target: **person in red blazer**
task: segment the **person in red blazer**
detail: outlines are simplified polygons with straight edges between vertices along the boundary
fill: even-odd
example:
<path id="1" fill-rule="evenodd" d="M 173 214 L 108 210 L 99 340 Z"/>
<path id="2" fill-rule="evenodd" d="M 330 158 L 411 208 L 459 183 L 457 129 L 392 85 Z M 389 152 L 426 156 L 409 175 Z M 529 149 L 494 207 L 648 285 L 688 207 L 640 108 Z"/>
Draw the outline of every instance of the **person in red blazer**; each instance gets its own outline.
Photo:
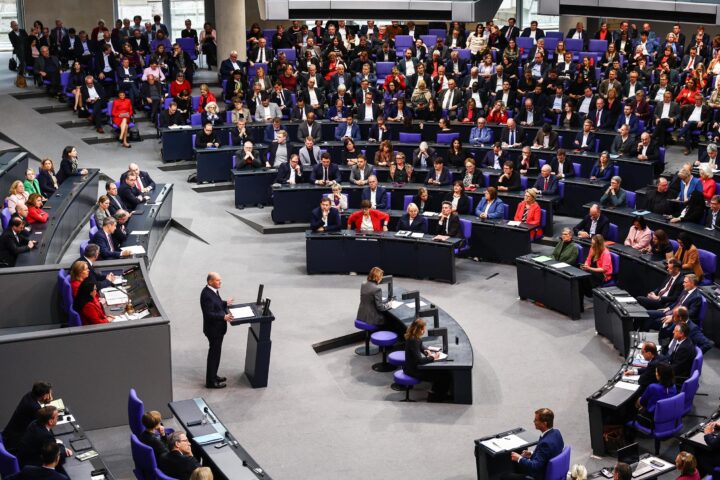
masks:
<path id="1" fill-rule="evenodd" d="M 387 226 L 390 218 L 388 214 L 371 208 L 371 204 L 369 200 L 362 200 L 361 205 L 361 210 L 353 213 L 348 219 L 348 229 L 354 229 L 358 232 L 365 231 L 370 231 L 379 232 L 388 230 Z M 363 225 L 365 219 L 368 220 L 372 223 L 372 230 L 369 229 L 367 225 L 367 221 L 365 223 L 365 228 Z"/>
<path id="2" fill-rule="evenodd" d="M 80 260 L 73 263 L 70 269 L 70 284 L 73 298 L 76 297 L 80 286 L 89 276 L 89 272 L 90 272 L 88 263 Z"/>
<path id="3" fill-rule="evenodd" d="M 541 219 L 541 209 L 536 200 L 536 193 L 534 189 L 528 189 L 525 193 L 524 200 L 519 203 L 513 220 L 532 225 L 536 225 L 538 228 L 530 232 L 533 239 L 542 236 Z"/>
<path id="4" fill-rule="evenodd" d="M 74 302 L 74 309 L 80 315 L 83 325 L 91 325 L 108 323 L 114 320 L 114 317 L 106 315 L 98 297 L 96 284 L 91 279 L 87 278 L 79 286 Z"/>
<path id="5" fill-rule="evenodd" d="M 27 221 L 31 224 L 38 223 L 46 223 L 49 217 L 48 213 L 42 210 L 42 198 L 38 193 L 34 193 L 29 196 L 27 203 L 28 209 Z"/>
<path id="6" fill-rule="evenodd" d="M 114 100 L 112 110 L 111 112 L 113 124 L 120 129 L 119 140 L 124 148 L 130 148 L 131 146 L 127 141 L 129 130 L 129 126 L 130 120 L 133 114 L 133 109 L 131 100 L 127 98 L 124 91 L 118 91 L 118 98 Z"/>

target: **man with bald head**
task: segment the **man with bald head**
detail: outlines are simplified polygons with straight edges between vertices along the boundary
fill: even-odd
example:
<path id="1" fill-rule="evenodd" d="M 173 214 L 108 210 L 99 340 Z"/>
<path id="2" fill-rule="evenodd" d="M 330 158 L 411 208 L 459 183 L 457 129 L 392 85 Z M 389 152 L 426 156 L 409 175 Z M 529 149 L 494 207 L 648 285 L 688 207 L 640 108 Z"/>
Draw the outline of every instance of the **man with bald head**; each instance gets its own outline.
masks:
<path id="1" fill-rule="evenodd" d="M 608 237 L 610 223 L 606 216 L 601 215 L 600 205 L 594 204 L 590 207 L 589 212 L 580 223 L 573 228 L 574 233 L 580 238 L 590 238 L 596 234 L 601 234 L 606 240 Z"/>
<path id="2" fill-rule="evenodd" d="M 228 305 L 232 305 L 233 299 L 222 300 L 219 290 L 222 284 L 222 278 L 218 272 L 208 272 L 206 281 L 207 283 L 201 292 L 200 303 L 203 316 L 203 333 L 208 338 L 209 346 L 206 368 L 206 388 L 217 389 L 226 387 L 226 378 L 217 376 L 221 354 L 223 338 L 227 331 L 227 324 L 234 318 L 228 311 Z"/>
<path id="3" fill-rule="evenodd" d="M 121 182 L 124 183 L 126 178 L 128 174 L 133 173 L 136 177 L 136 186 L 142 193 L 146 194 L 155 189 L 156 185 L 150 176 L 147 171 L 141 171 L 139 165 L 135 163 L 128 164 L 128 170 L 121 175 Z"/>

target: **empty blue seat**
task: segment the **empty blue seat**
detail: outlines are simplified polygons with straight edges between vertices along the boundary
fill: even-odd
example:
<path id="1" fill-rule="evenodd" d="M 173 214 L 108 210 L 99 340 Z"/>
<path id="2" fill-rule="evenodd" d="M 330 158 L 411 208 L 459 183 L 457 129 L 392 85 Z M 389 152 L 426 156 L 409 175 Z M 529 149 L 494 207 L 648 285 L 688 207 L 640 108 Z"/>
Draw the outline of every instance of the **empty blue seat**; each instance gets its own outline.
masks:
<path id="1" fill-rule="evenodd" d="M 139 436 L 145 429 L 142 423 L 142 417 L 145 412 L 143 400 L 140 400 L 134 388 L 131 388 L 129 392 L 128 401 L 128 424 L 133 434 Z"/>
<path id="2" fill-rule="evenodd" d="M 412 133 L 400 132 L 399 135 L 399 140 L 400 142 L 409 143 L 417 143 L 421 142 L 421 134 L 417 133 Z"/>
<path id="3" fill-rule="evenodd" d="M 20 471 L 19 464 L 17 458 L 6 450 L 3 443 L 0 443 L 0 477 L 5 478 L 17 473 Z"/>
<path id="4" fill-rule="evenodd" d="M 414 402 L 409 397 L 409 392 L 412 387 L 420 383 L 420 380 L 410 376 L 405 373 L 402 369 L 398 369 L 393 373 L 394 382 L 399 385 L 405 387 L 405 397 L 403 402 Z"/>
<path id="5" fill-rule="evenodd" d="M 459 138 L 460 134 L 458 133 L 439 133 L 438 132 L 436 141 L 440 144 L 451 144 L 452 142 L 455 138 Z"/>
<path id="6" fill-rule="evenodd" d="M 388 348 L 392 346 L 396 343 L 398 336 L 395 332 L 384 331 L 377 331 L 371 334 L 371 343 L 372 343 L 380 348 L 383 354 L 382 362 L 377 363 L 372 366 L 372 370 L 380 372 L 387 372 L 391 371 L 395 368 L 387 362 Z"/>
<path id="7" fill-rule="evenodd" d="M 379 349 L 373 348 L 370 347 L 370 336 L 371 332 L 377 331 L 380 327 L 377 325 L 370 324 L 358 319 L 356 319 L 354 324 L 356 328 L 361 330 L 365 332 L 365 343 L 363 347 L 358 347 L 354 352 L 359 355 L 366 356 L 374 355 L 379 353 Z"/>
<path id="8" fill-rule="evenodd" d="M 681 388 L 681 392 L 685 394 L 684 407 L 682 415 L 684 416 L 688 414 L 692 411 L 694 398 L 699 388 L 699 382 L 700 372 L 694 371 L 688 379 L 684 381 Z"/>

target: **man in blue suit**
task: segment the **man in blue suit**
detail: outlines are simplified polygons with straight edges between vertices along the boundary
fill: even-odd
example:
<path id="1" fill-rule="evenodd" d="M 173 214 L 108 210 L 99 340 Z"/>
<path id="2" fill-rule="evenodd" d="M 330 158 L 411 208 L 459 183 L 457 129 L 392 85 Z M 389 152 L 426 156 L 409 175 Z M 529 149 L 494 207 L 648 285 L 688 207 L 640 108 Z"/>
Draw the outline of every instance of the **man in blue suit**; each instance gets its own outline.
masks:
<path id="1" fill-rule="evenodd" d="M 693 176 L 691 172 L 684 168 L 677 173 L 680 180 L 680 188 L 677 200 L 685 202 L 689 200 L 693 192 L 697 190 L 702 193 L 703 189 L 701 181 L 697 178 Z"/>
<path id="2" fill-rule="evenodd" d="M 330 153 L 324 152 L 321 156 L 320 164 L 314 166 L 311 172 L 311 182 L 317 185 L 321 185 L 328 186 L 341 181 L 340 171 L 337 165 L 331 163 Z"/>
<path id="3" fill-rule="evenodd" d="M 41 466 L 31 465 L 24 466 L 20 473 L 7 478 L 19 480 L 68 480 L 67 476 L 57 471 L 56 468 L 63 468 L 59 466 L 63 457 L 61 456 L 60 445 L 53 440 L 48 439 L 41 447 L 40 454 Z"/>
<path id="4" fill-rule="evenodd" d="M 408 231 L 416 233 L 427 233 L 428 227 L 427 219 L 423 216 L 419 214 L 419 209 L 417 205 L 413 203 L 410 203 L 407 208 L 407 213 L 402 216 L 399 221 L 397 227 L 397 231 Z"/>
<path id="5" fill-rule="evenodd" d="M 452 182 L 452 177 L 450 171 L 444 166 L 443 159 L 437 156 L 434 161 L 434 168 L 428 172 L 425 181 L 426 184 L 435 185 L 450 185 Z"/>
<path id="6" fill-rule="evenodd" d="M 351 138 L 355 142 L 360 141 L 361 139 L 359 126 L 355 123 L 352 115 L 347 115 L 345 124 L 339 124 L 335 129 L 335 140 L 339 141 L 343 141 L 347 137 Z"/>
<path id="7" fill-rule="evenodd" d="M 535 428 L 541 432 L 541 436 L 535 449 L 532 453 L 526 450 L 521 453 L 511 452 L 511 460 L 518 463 L 518 468 L 519 474 L 503 475 L 504 478 L 525 478 L 530 477 L 536 480 L 544 480 L 546 468 L 549 461 L 561 453 L 564 447 L 564 442 L 561 434 L 558 430 L 553 428 L 554 414 L 550 409 L 544 408 L 536 410 L 534 421 Z"/>
<path id="8" fill-rule="evenodd" d="M 585 152 L 590 151 L 594 151 L 595 147 L 595 136 L 593 132 L 592 133 L 593 124 L 592 120 L 586 119 L 583 123 L 583 127 L 582 131 L 578 132 L 575 138 L 573 146 L 576 151 L 583 151 Z"/>
<path id="9" fill-rule="evenodd" d="M 97 245 L 100 249 L 100 260 L 104 260 L 117 259 L 131 255 L 130 251 L 121 251 L 119 247 L 115 243 L 112 237 L 117 227 L 117 221 L 112 217 L 106 217 L 103 221 L 103 225 L 90 240 L 90 243 Z"/>
<path id="10" fill-rule="evenodd" d="M 361 200 L 366 200 L 370 201 L 372 208 L 375 209 L 383 210 L 388 208 L 386 200 L 386 190 L 382 187 L 378 185 L 378 181 L 375 175 L 368 176 L 368 185 L 363 190 L 361 194 Z"/>
<path id="11" fill-rule="evenodd" d="M 544 195 L 554 195 L 558 193 L 558 181 L 556 176 L 552 174 L 552 168 L 548 163 L 542 166 L 541 172 L 536 181 L 534 188 L 540 191 Z"/>
<path id="12" fill-rule="evenodd" d="M 226 388 L 226 378 L 217 376 L 221 354 L 223 338 L 227 331 L 227 324 L 234 318 L 227 310 L 228 305 L 233 305 L 233 299 L 222 300 L 219 290 L 222 284 L 222 277 L 217 272 L 209 272 L 207 276 L 207 283 L 201 293 L 200 304 L 203 315 L 203 333 L 208 338 L 209 346 L 206 368 L 206 387 L 215 389 Z"/>
<path id="13" fill-rule="evenodd" d="M 323 197 L 318 208 L 313 209 L 311 216 L 311 229 L 315 232 L 336 232 L 340 231 L 342 226 L 339 211 L 337 208 L 331 208 L 331 202 L 329 198 Z"/>
<path id="14" fill-rule="evenodd" d="M 681 306 L 687 308 L 689 318 L 697 320 L 702 304 L 702 296 L 697 288 L 698 278 L 693 274 L 689 274 L 684 276 L 683 285 L 684 290 L 673 304 L 663 309 L 651 310 L 647 311 L 649 317 L 645 322 L 643 330 L 647 331 L 651 329 L 656 330 L 661 330 L 663 326 L 672 324 L 673 309 Z"/>

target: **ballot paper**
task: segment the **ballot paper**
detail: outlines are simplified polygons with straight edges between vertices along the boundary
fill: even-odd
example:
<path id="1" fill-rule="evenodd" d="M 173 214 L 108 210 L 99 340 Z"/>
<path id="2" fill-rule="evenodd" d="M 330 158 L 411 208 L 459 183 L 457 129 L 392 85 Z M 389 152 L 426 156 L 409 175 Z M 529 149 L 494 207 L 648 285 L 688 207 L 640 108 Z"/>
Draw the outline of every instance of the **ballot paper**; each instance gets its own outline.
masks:
<path id="1" fill-rule="evenodd" d="M 527 442 L 516 435 L 512 434 L 507 436 L 499 438 L 493 438 L 480 442 L 485 446 L 494 452 L 506 451 L 513 450 L 527 444 Z"/>
<path id="2" fill-rule="evenodd" d="M 413 301 L 405 303 L 406 306 L 411 308 L 415 308 L 415 303 L 416 302 Z M 424 307 L 428 305 L 427 303 L 421 300 L 420 299 L 419 304 L 420 307 Z"/>
<path id="3" fill-rule="evenodd" d="M 634 384 L 626 382 L 618 382 L 615 384 L 615 388 L 621 388 L 626 390 L 635 391 L 639 388 L 640 384 Z"/>
<path id="4" fill-rule="evenodd" d="M 425 235 L 421 232 L 414 232 L 410 234 L 411 238 L 423 238 L 424 236 Z"/>
<path id="5" fill-rule="evenodd" d="M 518 226 L 522 223 L 519 221 L 509 221 L 507 224 L 510 226 Z"/>
<path id="6" fill-rule="evenodd" d="M 149 231 L 137 230 L 131 232 L 130 235 L 145 235 L 149 234 Z"/>
<path id="7" fill-rule="evenodd" d="M 137 245 L 132 246 L 124 247 L 120 250 L 124 251 L 128 251 L 133 255 L 142 255 L 146 253 L 146 251 L 143 246 Z"/>
<path id="8" fill-rule="evenodd" d="M 395 309 L 403 305 L 404 304 L 400 301 L 394 300 L 390 301 L 391 309 Z"/>
<path id="9" fill-rule="evenodd" d="M 571 265 L 564 262 L 560 262 L 550 265 L 551 267 L 559 269 L 570 267 Z"/>
<path id="10" fill-rule="evenodd" d="M 122 285 L 123 281 L 124 283 L 124 278 L 120 275 L 116 275 L 112 283 L 115 285 Z"/>
<path id="11" fill-rule="evenodd" d="M 149 316 L 150 313 L 148 309 L 147 309 L 131 314 L 123 314 L 115 317 L 112 323 L 119 322 L 137 320 Z"/>
<path id="12" fill-rule="evenodd" d="M 243 306 L 245 307 L 231 308 L 229 311 L 232 316 L 236 319 L 248 318 L 254 316 L 251 306 Z"/>
<path id="13" fill-rule="evenodd" d="M 121 291 L 116 288 L 111 287 L 107 287 L 103 289 L 102 288 L 101 293 L 105 299 L 108 306 L 120 305 L 128 303 L 128 297 L 125 293 Z"/>

